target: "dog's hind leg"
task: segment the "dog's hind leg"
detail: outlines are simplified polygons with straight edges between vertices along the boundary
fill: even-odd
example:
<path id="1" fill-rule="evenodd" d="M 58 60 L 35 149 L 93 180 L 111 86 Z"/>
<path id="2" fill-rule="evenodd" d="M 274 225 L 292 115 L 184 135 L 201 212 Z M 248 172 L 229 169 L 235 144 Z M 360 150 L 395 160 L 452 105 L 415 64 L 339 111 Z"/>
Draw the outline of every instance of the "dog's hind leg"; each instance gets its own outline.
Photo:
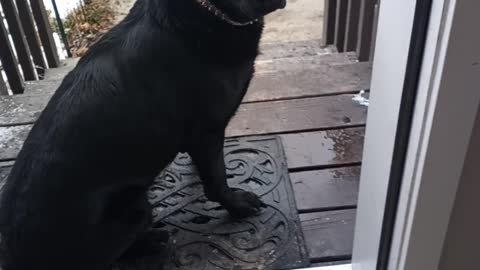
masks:
<path id="1" fill-rule="evenodd" d="M 191 147 L 189 152 L 193 160 L 197 167 L 204 186 L 206 196 L 209 200 L 218 202 L 227 209 L 232 216 L 242 218 L 256 214 L 264 204 L 259 197 L 252 193 L 237 189 L 228 188 L 223 149 L 224 141 L 224 130 L 219 130 L 213 131 L 209 130 L 200 134 L 196 134 L 194 143 Z"/>
<path id="2" fill-rule="evenodd" d="M 145 231 L 146 219 L 137 213 L 133 213 L 132 217 L 138 219 L 137 222 L 124 222 L 124 220 L 102 219 L 93 224 L 85 223 L 85 214 L 79 211 L 72 211 L 72 214 L 56 220 L 52 218 L 46 219 L 42 216 L 29 218 L 26 222 L 17 226 L 17 237 L 11 239 L 9 246 L 14 248 L 12 258 L 11 269 L 20 270 L 42 269 L 55 270 L 86 270 L 109 270 L 111 266 L 135 241 L 140 233 Z M 49 220 L 48 224 L 44 220 Z"/>
<path id="3" fill-rule="evenodd" d="M 151 206 L 148 201 L 146 192 L 143 190 L 136 192 L 134 188 L 129 188 L 110 199 L 116 209 L 126 211 L 119 215 L 117 211 L 114 211 L 117 220 L 120 220 L 125 223 L 134 223 L 140 220 L 144 220 L 143 228 L 140 228 L 133 243 L 122 254 L 117 260 L 115 264 L 118 269 L 125 270 L 129 269 L 142 270 L 159 270 L 168 256 L 168 250 L 167 246 L 169 237 L 169 232 L 151 228 L 152 223 Z"/>
<path id="4" fill-rule="evenodd" d="M 166 261 L 169 256 L 168 242 L 169 236 L 168 232 L 154 229 L 150 229 L 137 238 L 137 239 L 120 258 L 115 265 L 117 270 L 127 270 L 131 269 L 140 270 L 161 270 Z"/>

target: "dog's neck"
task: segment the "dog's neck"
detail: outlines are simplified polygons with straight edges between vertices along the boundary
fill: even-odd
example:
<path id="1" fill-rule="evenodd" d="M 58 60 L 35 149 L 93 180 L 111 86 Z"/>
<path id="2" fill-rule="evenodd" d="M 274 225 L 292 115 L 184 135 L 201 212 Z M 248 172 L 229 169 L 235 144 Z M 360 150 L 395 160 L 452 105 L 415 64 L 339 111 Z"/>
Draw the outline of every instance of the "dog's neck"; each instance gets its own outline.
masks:
<path id="1" fill-rule="evenodd" d="M 223 21 L 234 26 L 244 26 L 251 25 L 255 23 L 259 22 L 259 19 L 256 19 L 245 22 L 240 22 L 236 21 L 231 18 L 224 12 L 218 8 L 212 3 L 208 0 L 194 0 L 198 3 L 204 8 L 206 9 L 215 16 L 219 18 Z"/>

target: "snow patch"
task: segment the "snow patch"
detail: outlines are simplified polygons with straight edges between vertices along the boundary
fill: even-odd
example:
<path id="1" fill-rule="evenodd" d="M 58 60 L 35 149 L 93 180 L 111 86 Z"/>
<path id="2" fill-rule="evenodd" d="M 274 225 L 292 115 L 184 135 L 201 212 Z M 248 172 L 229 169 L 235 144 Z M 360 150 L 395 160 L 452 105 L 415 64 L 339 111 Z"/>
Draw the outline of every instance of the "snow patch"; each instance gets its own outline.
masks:
<path id="1" fill-rule="evenodd" d="M 359 93 L 353 96 L 352 100 L 363 106 L 369 106 L 369 98 L 368 98 L 366 93 L 365 90 L 361 90 Z"/>

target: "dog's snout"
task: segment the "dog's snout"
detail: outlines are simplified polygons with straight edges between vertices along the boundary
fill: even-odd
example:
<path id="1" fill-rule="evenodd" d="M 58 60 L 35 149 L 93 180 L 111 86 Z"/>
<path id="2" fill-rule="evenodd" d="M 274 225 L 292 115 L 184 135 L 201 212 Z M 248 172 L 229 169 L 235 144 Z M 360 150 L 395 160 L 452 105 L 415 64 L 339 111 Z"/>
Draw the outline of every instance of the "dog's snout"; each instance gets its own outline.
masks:
<path id="1" fill-rule="evenodd" d="M 282 9 L 286 7 L 287 1 L 288 0 L 276 0 L 274 1 L 278 2 L 278 9 Z"/>
<path id="2" fill-rule="evenodd" d="M 270 0 L 264 3 L 266 3 L 266 14 L 273 12 L 276 10 L 285 8 L 287 3 L 287 0 Z"/>

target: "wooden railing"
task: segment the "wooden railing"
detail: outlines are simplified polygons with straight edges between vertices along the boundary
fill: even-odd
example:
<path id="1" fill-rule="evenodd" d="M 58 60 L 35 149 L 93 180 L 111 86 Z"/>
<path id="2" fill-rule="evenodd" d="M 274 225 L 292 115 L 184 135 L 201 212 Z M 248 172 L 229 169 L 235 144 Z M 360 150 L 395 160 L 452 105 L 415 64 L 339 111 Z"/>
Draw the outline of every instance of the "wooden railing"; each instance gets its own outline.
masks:
<path id="1" fill-rule="evenodd" d="M 356 52 L 360 61 L 370 61 L 374 54 L 374 40 L 378 16 L 378 10 L 379 0 L 325 0 L 324 17 L 324 24 L 323 39 L 324 45 L 334 45 L 339 52 Z"/>
<path id="2" fill-rule="evenodd" d="M 44 4 L 42 0 L 0 0 L 5 20 L 0 19 L 0 55 L 1 69 L 5 71 L 8 88 L 0 73 L 0 95 L 7 95 L 9 88 L 13 94 L 19 94 L 24 92 L 25 81 L 29 81 L 41 79 L 47 68 L 51 68 L 58 67 L 60 63 L 49 20 Z M 10 36 L 13 43 L 10 42 Z"/>
<path id="3" fill-rule="evenodd" d="M 0 95 L 8 94 L 8 89 L 15 94 L 24 93 L 24 82 L 41 79 L 47 68 L 59 67 L 59 59 L 47 13 L 42 0 L 0 0 L 1 5 L 6 23 L 0 18 L 0 70 L 4 70 L 8 87 L 0 72 Z M 374 39 L 378 10 L 379 0 L 325 0 L 324 19 L 324 45 L 334 45 L 339 52 L 347 52 L 356 51 L 359 61 L 370 61 L 374 54 Z M 9 41 L 11 36 L 13 44 Z"/>

